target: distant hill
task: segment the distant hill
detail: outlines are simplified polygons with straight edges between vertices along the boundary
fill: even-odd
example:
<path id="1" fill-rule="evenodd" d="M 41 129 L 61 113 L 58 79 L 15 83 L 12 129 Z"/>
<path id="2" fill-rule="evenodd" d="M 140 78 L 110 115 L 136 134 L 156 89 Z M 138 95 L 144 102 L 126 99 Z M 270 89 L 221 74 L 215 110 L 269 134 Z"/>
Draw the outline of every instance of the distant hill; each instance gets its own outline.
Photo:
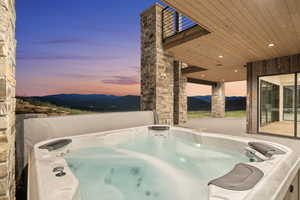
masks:
<path id="1" fill-rule="evenodd" d="M 21 97 L 24 99 L 28 98 L 37 100 L 43 102 L 47 102 L 58 106 L 67 107 L 74 109 L 93 111 L 97 112 L 120 111 L 135 111 L 140 109 L 139 102 L 139 96 L 117 96 L 97 94 L 86 95 L 76 94 L 60 94 L 58 95 L 41 96 L 29 97 Z"/>
<path id="2" fill-rule="evenodd" d="M 84 110 L 79 110 L 73 109 L 66 107 L 60 107 L 46 102 L 42 102 L 35 99 L 32 99 L 26 98 L 26 101 L 19 98 L 17 98 L 16 107 L 16 114 L 39 114 L 37 115 L 41 117 L 50 116 L 62 116 L 66 115 L 83 114 L 89 114 L 94 113 Z"/>
<path id="3" fill-rule="evenodd" d="M 42 96 L 28 97 L 17 97 L 23 100 L 36 100 L 40 102 L 44 102 L 56 105 L 56 106 L 67 107 L 73 109 L 85 110 L 89 111 L 100 112 L 126 111 L 135 111 L 140 109 L 140 97 L 128 95 L 129 96 L 118 96 L 98 94 L 85 95 L 77 94 L 59 94 L 57 95 Z M 201 110 L 210 110 L 211 106 L 211 96 L 195 96 L 191 97 L 188 97 L 188 110 L 192 111 Z M 226 110 L 245 110 L 246 106 L 246 97 L 226 97 Z"/>
<path id="4" fill-rule="evenodd" d="M 211 96 L 192 96 L 192 98 L 200 99 L 200 100 L 210 103 L 211 101 Z"/>
<path id="5" fill-rule="evenodd" d="M 212 103 L 208 102 L 204 99 L 192 97 L 188 97 L 188 110 L 192 111 L 205 110 L 210 110 L 211 104 Z"/>
<path id="6" fill-rule="evenodd" d="M 247 103 L 246 97 L 226 97 L 226 110 L 230 111 L 237 110 L 246 110 L 246 101 Z"/>

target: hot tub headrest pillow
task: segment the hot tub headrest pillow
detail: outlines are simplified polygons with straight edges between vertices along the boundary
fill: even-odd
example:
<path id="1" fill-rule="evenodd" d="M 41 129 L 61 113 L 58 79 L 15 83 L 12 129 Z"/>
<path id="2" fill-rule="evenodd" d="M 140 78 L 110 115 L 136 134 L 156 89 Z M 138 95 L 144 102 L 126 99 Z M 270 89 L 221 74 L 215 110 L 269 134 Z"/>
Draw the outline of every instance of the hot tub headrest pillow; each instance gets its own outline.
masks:
<path id="1" fill-rule="evenodd" d="M 264 173 L 259 169 L 253 166 L 246 164 L 240 163 L 235 166 L 234 169 L 225 175 L 219 178 L 213 180 L 208 183 L 208 185 L 214 185 L 220 187 L 224 189 L 236 191 L 243 191 L 251 189 L 259 182 L 264 175 Z"/>
<path id="2" fill-rule="evenodd" d="M 278 154 L 276 155 L 281 154 L 285 154 L 285 152 L 278 148 L 268 144 L 259 142 L 249 142 L 248 144 L 249 146 L 257 151 L 267 157 L 273 157 L 271 156 Z"/>

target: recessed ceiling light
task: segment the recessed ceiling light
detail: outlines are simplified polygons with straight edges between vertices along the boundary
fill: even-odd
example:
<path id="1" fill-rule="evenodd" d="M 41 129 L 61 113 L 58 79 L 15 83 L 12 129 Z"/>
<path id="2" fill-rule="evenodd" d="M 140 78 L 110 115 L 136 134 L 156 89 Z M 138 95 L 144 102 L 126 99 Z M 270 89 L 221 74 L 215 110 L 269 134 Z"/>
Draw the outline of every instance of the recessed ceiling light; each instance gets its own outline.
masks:
<path id="1" fill-rule="evenodd" d="M 219 58 L 223 58 L 223 55 L 219 55 Z"/>
<path id="2" fill-rule="evenodd" d="M 276 45 L 274 43 L 270 43 L 269 45 L 268 43 L 268 47 L 274 47 Z"/>
<path id="3" fill-rule="evenodd" d="M 237 69 L 233 71 L 236 73 L 239 71 Z"/>

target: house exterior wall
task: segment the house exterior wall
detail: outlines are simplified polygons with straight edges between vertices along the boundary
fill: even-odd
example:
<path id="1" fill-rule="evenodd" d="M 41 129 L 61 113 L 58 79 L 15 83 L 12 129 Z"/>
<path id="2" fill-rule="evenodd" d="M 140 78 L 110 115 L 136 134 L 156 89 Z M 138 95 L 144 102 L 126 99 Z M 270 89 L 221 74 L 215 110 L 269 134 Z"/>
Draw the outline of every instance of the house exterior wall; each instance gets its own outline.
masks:
<path id="1" fill-rule="evenodd" d="M 0 0 L 0 200 L 10 200 L 15 199 L 15 136 L 15 103 L 16 105 L 15 96 L 15 67 L 16 63 L 15 58 L 16 43 L 15 36 L 15 22 L 16 18 L 15 7 L 15 0 Z"/>
<path id="2" fill-rule="evenodd" d="M 163 48 L 162 33 L 162 23 L 161 19 L 163 7 L 158 4 L 156 4 L 141 14 L 141 110 L 151 110 L 155 111 L 158 117 L 158 124 L 173 124 L 173 109 L 174 97 L 173 93 L 174 77 L 174 58 L 166 53 Z"/>
<path id="3" fill-rule="evenodd" d="M 261 76 L 270 75 L 283 74 L 300 72 L 300 54 L 296 54 L 298 55 L 294 55 L 277 58 L 249 63 L 246 65 L 247 69 L 247 132 L 251 134 L 256 134 L 258 129 L 258 90 L 258 78 Z"/>

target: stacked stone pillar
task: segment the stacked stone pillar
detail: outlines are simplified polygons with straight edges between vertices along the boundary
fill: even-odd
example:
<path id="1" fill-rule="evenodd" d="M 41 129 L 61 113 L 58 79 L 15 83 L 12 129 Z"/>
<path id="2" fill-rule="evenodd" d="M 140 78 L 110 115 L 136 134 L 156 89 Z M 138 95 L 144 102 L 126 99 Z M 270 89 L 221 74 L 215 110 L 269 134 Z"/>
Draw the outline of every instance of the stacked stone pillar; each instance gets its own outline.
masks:
<path id="1" fill-rule="evenodd" d="M 157 124 L 173 124 L 173 61 L 174 63 L 173 57 L 169 55 L 164 51 L 162 41 L 162 21 L 161 21 L 163 6 L 156 4 L 141 14 L 141 110 L 154 110 L 158 118 Z"/>
<path id="2" fill-rule="evenodd" d="M 187 96 L 186 92 L 187 78 L 182 74 L 181 69 L 182 69 L 189 66 L 179 61 L 175 61 L 174 64 L 174 124 L 184 124 L 187 120 Z"/>
<path id="3" fill-rule="evenodd" d="M 184 104 L 187 101 L 180 95 L 185 95 L 185 87 L 186 79 L 181 76 L 180 65 L 177 61 L 177 66 L 174 66 L 174 58 L 165 51 L 163 47 L 162 28 L 162 14 L 163 6 L 156 4 L 141 14 L 141 110 L 153 110 L 157 115 L 157 124 L 165 124 L 174 125 L 174 102 L 175 102 L 176 117 L 175 122 L 177 123 L 185 121 L 186 117 L 181 117 L 179 113 L 184 113 L 186 108 Z M 174 69 L 176 74 L 174 80 Z M 176 92 L 176 96 L 174 96 L 174 91 Z M 174 82 L 176 86 L 174 89 Z M 174 101 L 175 97 L 176 101 Z"/>
<path id="4" fill-rule="evenodd" d="M 211 107 L 212 117 L 221 118 L 225 117 L 225 83 L 221 82 L 219 82 L 212 86 L 212 94 Z"/>
<path id="5" fill-rule="evenodd" d="M 15 199 L 15 128 L 15 103 L 16 105 L 15 96 L 15 53 L 16 48 L 15 31 L 15 22 L 16 18 L 15 9 L 15 0 L 0 0 L 0 200 L 11 200 Z"/>

